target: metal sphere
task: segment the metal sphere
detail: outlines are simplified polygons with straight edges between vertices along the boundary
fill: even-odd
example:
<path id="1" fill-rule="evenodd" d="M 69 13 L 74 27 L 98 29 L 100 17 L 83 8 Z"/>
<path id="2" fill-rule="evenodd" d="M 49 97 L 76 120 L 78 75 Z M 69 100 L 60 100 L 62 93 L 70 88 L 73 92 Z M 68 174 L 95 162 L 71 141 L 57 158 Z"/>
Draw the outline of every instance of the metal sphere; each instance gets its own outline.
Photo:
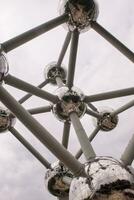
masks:
<path id="1" fill-rule="evenodd" d="M 1 52 L 0 55 L 0 83 L 3 79 L 3 77 L 7 75 L 9 70 L 9 66 L 4 52 Z"/>
<path id="2" fill-rule="evenodd" d="M 50 83 L 54 84 L 55 86 L 56 82 L 56 77 L 60 77 L 63 82 L 64 83 L 65 83 L 66 77 L 66 70 L 65 70 L 63 65 L 59 67 L 56 62 L 52 62 L 48 64 L 45 69 L 45 79 L 49 79 Z"/>
<path id="3" fill-rule="evenodd" d="M 112 158 L 108 157 L 95 157 L 97 158 L 91 160 L 85 164 L 85 171 L 87 175 L 87 177 L 81 177 L 75 178 L 73 179 L 70 187 L 69 200 L 80 200 L 91 199 L 93 198 L 95 194 L 99 193 L 100 194 L 107 194 L 112 191 L 128 189 L 132 187 L 134 183 L 134 176 L 127 167 L 124 167 L 123 164 L 116 160 Z"/>
<path id="4" fill-rule="evenodd" d="M 84 32 L 90 29 L 90 27 L 91 21 L 95 21 L 97 19 L 98 15 L 98 5 L 95 0 L 61 0 L 59 6 L 60 7 L 59 10 L 60 14 L 64 14 L 65 13 L 69 15 L 69 19 L 67 23 L 66 24 L 67 30 L 68 28 L 71 32 L 72 31 L 77 28 L 80 32 Z"/>
<path id="5" fill-rule="evenodd" d="M 57 90 L 57 94 L 59 98 L 59 102 L 57 104 L 53 105 L 53 112 L 56 117 L 61 121 L 65 122 L 66 121 L 70 121 L 70 113 L 74 112 L 77 113 L 78 116 L 81 117 L 85 114 L 86 109 L 86 105 L 83 101 L 84 97 L 83 93 L 78 89 L 74 88 L 74 87 L 70 90 L 66 87 L 62 87 Z"/>
<path id="6" fill-rule="evenodd" d="M 69 192 L 70 185 L 64 182 L 64 178 L 67 178 L 72 179 L 73 176 L 71 172 L 61 164 L 59 162 L 59 161 L 55 163 L 51 166 L 51 169 L 49 169 L 46 171 L 45 178 L 45 184 L 49 192 L 53 195 L 59 197 L 64 197 L 68 196 Z"/>
<path id="7" fill-rule="evenodd" d="M 107 132 L 113 130 L 115 128 L 116 128 L 117 125 L 119 120 L 117 115 L 112 115 L 112 112 L 115 111 L 111 108 L 110 108 L 104 107 L 106 108 L 100 108 L 99 111 L 100 115 L 101 113 L 101 117 L 98 119 L 94 118 L 94 120 L 93 118 L 95 126 L 99 126 L 102 131 L 106 131 Z"/>
<path id="8" fill-rule="evenodd" d="M 8 110 L 4 108 L 0 108 L 0 133 L 5 132 L 9 128 L 13 126 L 14 126 L 15 122 L 15 118 Z"/>

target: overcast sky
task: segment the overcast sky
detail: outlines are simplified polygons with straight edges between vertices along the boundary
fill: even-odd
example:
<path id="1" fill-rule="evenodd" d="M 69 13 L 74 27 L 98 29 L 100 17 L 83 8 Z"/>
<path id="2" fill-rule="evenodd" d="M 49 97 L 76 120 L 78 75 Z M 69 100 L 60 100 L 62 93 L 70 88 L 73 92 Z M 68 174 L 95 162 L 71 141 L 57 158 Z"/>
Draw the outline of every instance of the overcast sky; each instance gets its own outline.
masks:
<path id="1" fill-rule="evenodd" d="M 112 90 L 121 89 L 134 86 L 134 67 L 132 63 L 100 36 L 92 30 L 80 35 L 80 39 L 75 79 L 75 86 L 79 87 L 87 95 Z M 5 200 L 42 200 L 47 199 L 52 200 L 57 199 L 47 193 L 44 183 L 45 168 L 8 132 L 0 135 L 0 199 Z M 57 60 L 62 44 L 66 35 L 66 31 L 61 26 L 14 50 L 7 55 L 10 67 L 10 74 L 36 85 L 40 84 L 44 79 L 44 67 L 50 62 Z M 23 32 L 55 17 L 58 15 L 58 0 L 0 0 L 1 9 L 0 14 L 0 41 L 1 43 Z M 112 33 L 134 52 L 134 0 L 98 0 L 100 11 L 98 22 Z M 112 156 L 119 159 L 122 152 L 134 132 L 134 107 L 119 116 L 119 123 L 116 129 L 111 132 L 100 132 L 92 143 L 97 155 Z M 35 116 L 59 141 L 61 141 L 63 124 L 55 119 L 52 113 Z M 18 120 L 15 127 L 26 138 L 52 163 L 57 159 L 41 144 L 32 135 Z M 115 109 L 128 102 L 133 99 L 133 96 L 94 103 L 99 107 L 109 107 Z M 43 105 L 47 105 L 50 103 L 37 98 L 33 97 L 23 105 L 27 108 L 31 108 Z M 79 144 L 73 129 L 71 129 L 71 135 L 69 149 L 74 155 L 79 148 Z M 91 116 L 84 116 L 81 120 L 89 136 L 94 129 Z M 7 86 L 5 86 L 16 99 L 21 98 L 25 93 Z M 57 89 L 54 87 L 48 86 L 44 88 L 52 92 Z M 68 52 L 64 62 L 67 69 L 68 61 Z"/>

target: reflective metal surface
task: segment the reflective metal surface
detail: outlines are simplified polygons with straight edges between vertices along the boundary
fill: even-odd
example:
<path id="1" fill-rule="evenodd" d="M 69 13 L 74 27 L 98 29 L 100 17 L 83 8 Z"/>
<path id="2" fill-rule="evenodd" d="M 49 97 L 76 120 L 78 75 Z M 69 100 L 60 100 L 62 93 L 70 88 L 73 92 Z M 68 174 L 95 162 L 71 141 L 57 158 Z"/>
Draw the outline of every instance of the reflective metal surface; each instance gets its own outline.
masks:
<path id="1" fill-rule="evenodd" d="M 97 118 L 93 118 L 94 125 L 97 127 L 99 126 L 100 128 L 100 130 L 108 132 L 109 131 L 113 130 L 118 124 L 118 120 L 119 120 L 117 115 L 113 115 L 111 114 L 115 111 L 111 108 L 107 107 L 103 107 L 99 109 L 98 110 L 98 111 L 100 115 L 100 117 L 96 119 Z"/>
<path id="2" fill-rule="evenodd" d="M 53 112 L 60 121 L 64 121 L 64 122 L 68 120 L 70 121 L 70 113 L 74 112 L 77 113 L 78 117 L 82 117 L 85 113 L 86 109 L 86 105 L 83 101 L 84 97 L 84 95 L 79 89 L 74 87 L 70 90 L 66 87 L 62 87 L 56 91 L 57 94 L 59 98 L 60 99 L 58 103 L 53 106 Z"/>
<path id="3" fill-rule="evenodd" d="M 93 196 L 98 192 L 103 194 L 104 193 L 108 194 L 109 190 L 120 190 L 130 188 L 134 183 L 134 176 L 129 169 L 123 166 L 123 164 L 116 160 L 110 157 L 95 157 L 97 158 L 91 160 L 85 164 L 85 169 L 87 176 L 87 178 L 84 177 L 74 178 L 71 184 L 69 196 L 69 200 L 79 200 L 92 199 Z"/>
<path id="4" fill-rule="evenodd" d="M 6 56 L 4 52 L 1 52 L 0 55 L 0 83 L 3 79 L 5 75 L 6 77 L 7 73 L 8 75 L 9 67 Z"/>
<path id="5" fill-rule="evenodd" d="M 70 30 L 72 31 L 77 28 L 80 32 L 84 32 L 90 29 L 90 23 L 93 19 L 94 22 L 97 18 L 98 16 L 98 7 L 97 3 L 93 0 L 61 0 L 59 6 L 59 10 L 60 14 L 64 14 L 65 13 L 69 15 L 69 19 L 66 23 L 66 27 Z"/>
<path id="6" fill-rule="evenodd" d="M 51 165 L 51 169 L 47 170 L 45 176 L 45 184 L 50 193 L 54 195 L 55 196 L 60 197 L 64 197 L 68 196 L 69 192 L 70 185 L 69 183 L 64 181 L 64 179 L 68 180 L 68 179 L 73 177 L 73 175 L 69 172 L 67 168 L 66 168 L 61 164 L 59 162 L 59 161 Z"/>
<path id="7" fill-rule="evenodd" d="M 65 84 L 66 75 L 66 71 L 63 65 L 61 66 L 57 66 L 57 62 L 52 62 L 48 64 L 45 68 L 45 79 L 48 79 L 50 83 L 55 84 L 56 84 L 56 77 L 62 78 L 61 79 Z"/>
<path id="8" fill-rule="evenodd" d="M 14 126 L 15 122 L 15 117 L 11 114 L 10 113 L 7 109 L 3 108 L 0 108 L 0 133 L 5 132 L 7 130 L 8 130 L 9 127 Z"/>

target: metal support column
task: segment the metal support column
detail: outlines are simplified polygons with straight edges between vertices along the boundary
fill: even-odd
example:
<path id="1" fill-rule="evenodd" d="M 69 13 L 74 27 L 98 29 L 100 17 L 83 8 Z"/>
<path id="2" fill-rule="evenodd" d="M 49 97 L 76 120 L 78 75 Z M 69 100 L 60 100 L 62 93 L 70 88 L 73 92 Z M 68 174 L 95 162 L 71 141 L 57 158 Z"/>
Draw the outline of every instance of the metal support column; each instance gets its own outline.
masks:
<path id="1" fill-rule="evenodd" d="M 70 126 L 71 126 L 69 122 L 65 122 L 64 124 L 63 135 L 62 140 L 62 144 L 67 150 L 68 146 L 69 138 L 70 130 Z"/>
<path id="2" fill-rule="evenodd" d="M 87 105 L 88 103 L 88 107 L 92 109 L 93 111 L 98 112 L 98 110 L 92 103 L 88 102 Z"/>
<path id="3" fill-rule="evenodd" d="M 92 141 L 98 133 L 100 129 L 98 126 L 89 137 L 89 141 L 92 142 Z M 82 149 L 79 149 L 75 156 L 76 159 L 79 159 L 83 153 Z"/>
<path id="4" fill-rule="evenodd" d="M 52 106 L 45 106 L 43 107 L 35 108 L 27 110 L 31 115 L 34 115 L 44 113 L 50 112 L 52 108 Z"/>
<path id="5" fill-rule="evenodd" d="M 36 150 L 25 138 L 20 135 L 20 134 L 15 128 L 11 127 L 10 126 L 9 130 L 23 145 L 23 146 L 27 147 L 25 148 L 28 149 L 32 154 L 33 155 L 38 159 L 36 160 L 39 160 L 43 165 L 44 166 L 48 169 L 51 168 L 51 164 Z"/>
<path id="6" fill-rule="evenodd" d="M 18 47 L 31 40 L 48 31 L 62 24 L 68 20 L 68 16 L 67 15 L 64 15 L 60 16 L 45 23 L 37 27 L 25 32 L 24 33 L 9 40 L 1 44 L 2 48 L 5 52 L 8 52 Z"/>
<path id="7" fill-rule="evenodd" d="M 134 133 L 126 148 L 124 152 L 121 157 L 121 159 L 126 166 L 129 165 L 131 165 L 134 159 Z"/>
<path id="8" fill-rule="evenodd" d="M 86 112 L 86 114 L 90 115 L 98 119 L 100 119 L 101 116 L 102 115 L 97 112 L 95 112 L 91 110 L 87 109 Z"/>
<path id="9" fill-rule="evenodd" d="M 76 61 L 78 46 L 79 37 L 79 33 L 78 30 L 74 30 L 72 33 L 71 49 L 70 50 L 69 66 L 67 78 L 67 85 L 69 89 L 71 89 L 73 85 L 75 70 Z"/>
<path id="10" fill-rule="evenodd" d="M 128 96 L 130 95 L 134 95 L 134 87 L 131 88 L 123 89 L 115 91 L 105 92 L 107 93 L 101 93 L 89 96 L 85 96 L 85 97 L 84 101 L 88 103 L 88 102 L 92 102 L 104 100 L 111 99 L 115 98 Z"/>
<path id="11" fill-rule="evenodd" d="M 85 174 L 83 167 L 83 165 L 74 158 L 71 153 L 70 153 L 53 137 L 42 125 L 25 110 L 22 106 L 22 105 L 17 102 L 2 86 L 1 84 L 0 87 L 0 99 L 3 104 L 22 122 L 34 135 L 36 137 L 50 150 L 53 154 L 73 172 L 76 176 L 81 174 L 82 175 L 84 176 Z"/>
<path id="12" fill-rule="evenodd" d="M 32 98 L 32 94 L 29 93 L 27 94 L 21 98 L 18 102 L 22 104 L 23 103 L 29 99 L 31 96 Z M 49 79 L 47 79 L 39 85 L 37 87 L 41 89 L 42 88 L 48 84 L 49 83 Z"/>
<path id="13" fill-rule="evenodd" d="M 117 49 L 123 54 L 130 60 L 133 62 L 134 62 L 134 53 L 130 50 L 123 44 L 110 33 L 106 30 L 100 25 L 96 22 L 94 21 L 92 21 L 91 26 L 96 32 L 97 32 L 104 38 L 109 42 Z"/>
<path id="14" fill-rule="evenodd" d="M 58 97 L 43 90 L 41 90 L 41 89 L 23 81 L 11 75 L 7 75 L 4 80 L 6 84 L 7 84 L 14 87 L 27 92 L 37 96 L 51 102 L 56 103 L 58 101 Z"/>
<path id="15" fill-rule="evenodd" d="M 119 114 L 134 106 L 134 100 L 133 100 L 128 103 L 122 106 L 111 113 L 111 116 L 114 116 Z"/>
<path id="16" fill-rule="evenodd" d="M 76 113 L 71 113 L 70 116 L 70 118 L 76 133 L 80 143 L 81 147 L 82 150 L 85 156 L 86 160 L 88 160 L 96 156 L 96 155 L 92 146 L 89 140 L 83 127 Z"/>
<path id="17" fill-rule="evenodd" d="M 60 67 L 64 58 L 66 52 L 70 42 L 71 38 L 71 32 L 68 32 L 66 37 L 61 51 L 57 62 L 57 66 L 59 66 Z"/>

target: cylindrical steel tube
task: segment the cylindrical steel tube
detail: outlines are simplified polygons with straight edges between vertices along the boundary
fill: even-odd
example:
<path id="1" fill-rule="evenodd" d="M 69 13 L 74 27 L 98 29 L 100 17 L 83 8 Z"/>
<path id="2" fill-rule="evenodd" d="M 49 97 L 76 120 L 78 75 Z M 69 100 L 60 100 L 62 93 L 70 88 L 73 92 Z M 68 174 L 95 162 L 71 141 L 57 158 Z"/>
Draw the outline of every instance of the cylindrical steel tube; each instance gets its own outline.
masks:
<path id="1" fill-rule="evenodd" d="M 89 140 L 83 127 L 76 113 L 71 113 L 70 116 L 71 121 L 73 125 L 78 138 L 81 146 L 81 148 L 84 154 L 86 159 L 88 160 L 96 156 L 96 155 L 92 146 Z"/>
<path id="2" fill-rule="evenodd" d="M 20 35 L 13 38 L 1 44 L 2 48 L 5 52 L 8 52 L 18 47 L 31 40 L 48 31 L 62 24 L 68 20 L 68 16 L 66 15 L 62 15 L 43 24 L 30 30 L 25 32 Z"/>
<path id="3" fill-rule="evenodd" d="M 133 135 L 128 144 L 124 152 L 121 157 L 121 159 L 126 166 L 129 165 L 131 165 L 134 159 L 134 135 Z"/>
<path id="4" fill-rule="evenodd" d="M 97 22 L 93 21 L 92 20 L 91 27 L 97 32 L 104 38 L 109 42 L 123 54 L 130 60 L 133 62 L 134 62 L 134 53 L 130 50 L 123 44 L 110 33 L 99 24 Z"/>
<path id="5" fill-rule="evenodd" d="M 25 110 L 7 91 L 0 85 L 0 99 L 3 104 L 23 123 L 40 141 L 62 162 L 76 175 L 83 174 L 81 175 L 85 175 L 85 172 L 83 168 L 83 165 L 74 158 L 71 153 L 70 153 L 53 137 L 42 125 Z"/>

